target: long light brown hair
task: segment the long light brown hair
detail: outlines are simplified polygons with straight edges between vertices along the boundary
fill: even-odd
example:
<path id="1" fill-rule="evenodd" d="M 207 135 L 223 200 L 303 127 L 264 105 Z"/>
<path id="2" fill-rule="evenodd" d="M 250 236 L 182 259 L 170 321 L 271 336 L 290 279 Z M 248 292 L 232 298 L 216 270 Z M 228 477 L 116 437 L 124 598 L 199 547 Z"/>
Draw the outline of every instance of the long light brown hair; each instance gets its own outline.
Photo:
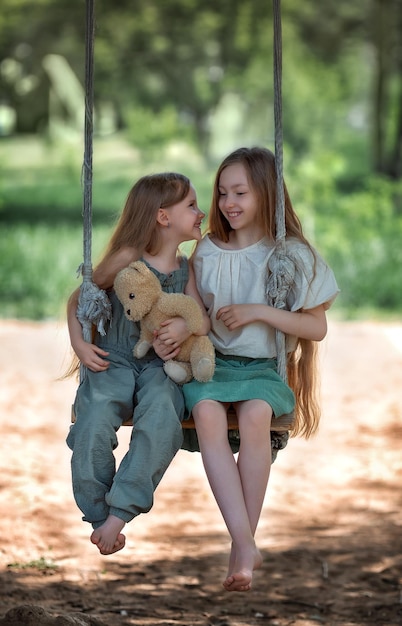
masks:
<path id="1" fill-rule="evenodd" d="M 170 172 L 166 173 L 147 175 L 138 180 L 129 192 L 123 210 L 101 261 L 104 262 L 120 249 L 126 246 L 135 247 L 141 254 L 144 250 L 153 255 L 158 253 L 161 245 L 157 223 L 157 216 L 159 208 L 167 208 L 184 200 L 190 189 L 190 180 L 185 176 L 178 173 Z"/>
<path id="2" fill-rule="evenodd" d="M 104 253 L 98 264 L 107 262 L 117 252 L 126 246 L 135 248 L 140 256 L 145 251 L 153 255 L 157 254 L 161 247 L 160 233 L 157 221 L 158 208 L 168 208 L 184 200 L 189 193 L 191 182 L 185 175 L 172 172 L 145 175 L 137 181 L 131 189 L 128 195 L 123 209 Z M 75 354 L 67 370 L 61 377 L 63 379 L 79 373 L 79 360 Z M 95 337 L 95 326 L 92 326 L 92 341 Z"/>
<path id="3" fill-rule="evenodd" d="M 240 164 L 244 167 L 250 187 L 256 197 L 259 210 L 259 219 L 265 235 L 270 240 L 276 241 L 275 211 L 277 182 L 276 177 L 275 156 L 270 150 L 258 147 L 252 148 L 239 148 L 225 158 L 218 169 L 214 182 L 212 202 L 209 214 L 208 231 L 223 242 L 228 242 L 231 229 L 229 222 L 219 209 L 219 186 L 221 173 L 226 167 L 236 164 Z M 318 400 L 317 351 L 317 343 L 310 340 L 298 339 L 296 348 L 293 352 L 288 354 L 287 367 L 288 381 L 295 394 L 296 399 L 295 412 L 295 419 L 292 435 L 300 434 L 307 437 L 314 433 L 318 427 L 320 416 L 320 409 Z M 308 246 L 314 256 L 314 251 L 304 235 L 302 225 L 294 210 L 285 183 L 284 186 L 286 237 L 294 237 Z"/>

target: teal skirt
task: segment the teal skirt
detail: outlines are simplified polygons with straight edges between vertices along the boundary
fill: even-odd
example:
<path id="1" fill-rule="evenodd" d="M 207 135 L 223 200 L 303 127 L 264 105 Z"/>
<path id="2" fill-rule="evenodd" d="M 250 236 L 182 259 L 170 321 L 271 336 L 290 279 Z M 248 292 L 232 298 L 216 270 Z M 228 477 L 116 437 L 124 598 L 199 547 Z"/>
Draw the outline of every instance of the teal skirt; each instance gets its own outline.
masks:
<path id="1" fill-rule="evenodd" d="M 182 386 L 187 410 L 190 413 L 195 405 L 202 400 L 208 399 L 231 403 L 255 399 L 262 399 L 272 407 L 274 418 L 294 411 L 295 401 L 293 392 L 287 384 L 281 379 L 276 370 L 276 359 L 253 359 L 245 357 L 228 356 L 217 353 L 215 372 L 210 382 L 202 383 L 194 380 Z"/>

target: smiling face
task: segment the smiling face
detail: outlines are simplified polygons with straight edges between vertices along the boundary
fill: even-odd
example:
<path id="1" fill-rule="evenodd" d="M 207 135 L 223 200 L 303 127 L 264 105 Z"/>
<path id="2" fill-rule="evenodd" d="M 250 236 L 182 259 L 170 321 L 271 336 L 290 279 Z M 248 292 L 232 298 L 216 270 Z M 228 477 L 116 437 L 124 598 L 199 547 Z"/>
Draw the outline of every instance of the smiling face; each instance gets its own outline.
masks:
<path id="1" fill-rule="evenodd" d="M 235 163 L 224 168 L 220 175 L 218 188 L 219 194 L 218 205 L 221 212 L 228 222 L 233 230 L 247 230 L 259 228 L 259 209 L 256 195 L 250 186 L 244 166 L 240 163 Z"/>
<path id="2" fill-rule="evenodd" d="M 200 240 L 202 235 L 201 230 L 202 219 L 206 216 L 199 208 L 197 202 L 197 197 L 194 189 L 191 185 L 187 196 L 180 202 L 165 209 L 169 222 L 169 227 L 175 230 L 181 241 Z"/>

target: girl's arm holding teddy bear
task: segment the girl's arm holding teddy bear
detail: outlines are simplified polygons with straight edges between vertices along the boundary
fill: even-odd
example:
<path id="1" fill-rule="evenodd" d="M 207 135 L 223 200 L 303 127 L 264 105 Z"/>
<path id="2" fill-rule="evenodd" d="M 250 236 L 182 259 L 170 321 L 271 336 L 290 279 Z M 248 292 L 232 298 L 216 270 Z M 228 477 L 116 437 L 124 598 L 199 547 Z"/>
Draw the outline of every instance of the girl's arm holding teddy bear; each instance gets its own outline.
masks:
<path id="1" fill-rule="evenodd" d="M 179 317 L 174 317 L 162 323 L 158 332 L 155 332 L 155 338 L 153 346 L 155 351 L 159 357 L 165 360 L 173 359 L 178 354 L 181 344 L 191 335 L 183 318 Z M 197 335 L 207 335 L 211 326 L 210 321 L 196 286 L 194 271 L 191 262 L 189 264 L 189 279 L 185 288 L 184 293 L 192 297 L 201 308 L 203 319 L 203 325 Z"/>

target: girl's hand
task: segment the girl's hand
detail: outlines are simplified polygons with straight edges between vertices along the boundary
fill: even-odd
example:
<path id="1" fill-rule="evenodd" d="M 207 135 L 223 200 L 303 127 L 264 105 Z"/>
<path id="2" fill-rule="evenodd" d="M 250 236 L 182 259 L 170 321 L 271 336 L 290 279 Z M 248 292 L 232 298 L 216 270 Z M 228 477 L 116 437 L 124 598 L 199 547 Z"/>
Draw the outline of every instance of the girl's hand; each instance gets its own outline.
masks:
<path id="1" fill-rule="evenodd" d="M 185 320 L 180 317 L 175 317 L 162 322 L 158 332 L 158 338 L 165 346 L 171 350 L 179 347 L 191 334 L 188 330 Z"/>
<path id="2" fill-rule="evenodd" d="M 154 331 L 154 336 L 153 347 L 155 352 L 162 360 L 166 361 L 175 358 L 178 354 L 180 350 L 180 346 L 176 347 L 177 348 L 172 348 L 172 346 L 165 343 L 160 339 L 158 335 L 158 331 Z"/>
<path id="3" fill-rule="evenodd" d="M 327 330 L 327 324 L 324 305 L 320 305 L 312 309 L 293 311 L 278 309 L 269 305 L 263 304 L 234 304 L 222 307 L 218 311 L 216 317 L 223 322 L 228 329 L 232 331 L 245 325 L 255 322 L 262 322 L 289 335 L 293 335 L 297 337 L 314 341 L 320 341 L 325 337 Z"/>
<path id="4" fill-rule="evenodd" d="M 81 363 L 93 372 L 99 372 L 107 370 L 109 367 L 109 362 L 101 357 L 107 357 L 109 353 L 103 350 L 94 344 L 83 341 L 74 349 Z"/>
<path id="5" fill-rule="evenodd" d="M 256 321 L 256 316 L 254 308 L 259 305 L 247 304 L 232 304 L 220 308 L 216 315 L 216 319 L 222 321 L 229 330 L 234 330 L 253 322 Z"/>

